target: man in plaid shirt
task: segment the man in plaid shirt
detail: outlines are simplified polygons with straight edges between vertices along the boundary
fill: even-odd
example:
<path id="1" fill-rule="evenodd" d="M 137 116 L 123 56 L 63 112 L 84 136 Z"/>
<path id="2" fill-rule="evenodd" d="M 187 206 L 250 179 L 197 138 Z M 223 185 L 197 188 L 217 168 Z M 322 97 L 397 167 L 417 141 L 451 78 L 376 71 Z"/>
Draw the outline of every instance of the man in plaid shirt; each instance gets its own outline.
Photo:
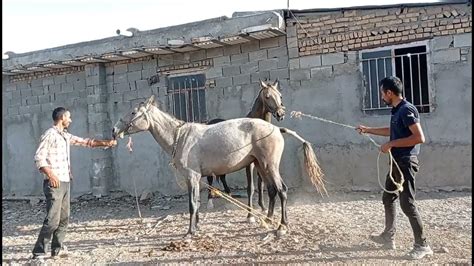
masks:
<path id="1" fill-rule="evenodd" d="M 44 175 L 43 189 L 46 199 L 47 214 L 33 250 L 33 258 L 41 258 L 45 257 L 47 244 L 52 238 L 51 247 L 51 255 L 53 258 L 67 254 L 67 250 L 62 243 L 65 237 L 70 213 L 70 182 L 72 178 L 70 164 L 70 145 L 89 147 L 113 147 L 117 144 L 116 140 L 98 140 L 86 138 L 81 138 L 68 133 L 67 130 L 72 121 L 70 112 L 63 107 L 58 107 L 53 111 L 52 116 L 54 123 L 53 127 L 49 128 L 41 137 L 40 143 L 34 158 L 37 167 Z"/>

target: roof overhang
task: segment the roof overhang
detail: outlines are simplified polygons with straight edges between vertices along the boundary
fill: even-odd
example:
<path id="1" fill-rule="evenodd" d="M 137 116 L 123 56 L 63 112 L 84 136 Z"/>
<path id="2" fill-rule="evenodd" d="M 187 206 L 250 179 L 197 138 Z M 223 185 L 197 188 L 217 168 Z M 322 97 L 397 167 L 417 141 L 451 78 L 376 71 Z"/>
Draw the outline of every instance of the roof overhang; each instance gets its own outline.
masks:
<path id="1" fill-rule="evenodd" d="M 115 62 L 145 57 L 152 55 L 163 55 L 179 53 L 184 53 L 233 45 L 285 35 L 285 25 L 282 12 L 265 11 L 248 15 L 229 18 L 223 17 L 148 31 L 134 31 L 133 36 L 120 36 L 85 42 L 20 54 L 9 53 L 9 58 L 2 60 L 3 75 L 14 75 L 48 71 L 80 66 L 89 64 Z"/>

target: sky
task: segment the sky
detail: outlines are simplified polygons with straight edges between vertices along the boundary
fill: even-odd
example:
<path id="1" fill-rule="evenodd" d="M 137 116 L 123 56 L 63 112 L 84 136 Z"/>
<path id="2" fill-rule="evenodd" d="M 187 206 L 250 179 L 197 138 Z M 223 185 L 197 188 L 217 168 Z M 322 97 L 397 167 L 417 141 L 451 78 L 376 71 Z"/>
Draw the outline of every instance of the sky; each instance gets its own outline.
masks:
<path id="1" fill-rule="evenodd" d="M 123 32 L 128 28 L 133 27 L 143 31 L 223 16 L 231 17 L 233 12 L 240 11 L 255 11 L 287 8 L 288 0 L 202 0 L 198 1 L 170 0 L 3 0 L 2 28 L 2 54 L 8 51 L 22 53 L 115 36 L 117 28 Z M 289 0 L 289 9 L 303 9 L 344 7 L 358 5 L 379 5 L 416 2 L 436 2 L 436 0 L 361 0 L 354 1 L 344 0 L 320 0 L 316 1 L 304 0 Z"/>

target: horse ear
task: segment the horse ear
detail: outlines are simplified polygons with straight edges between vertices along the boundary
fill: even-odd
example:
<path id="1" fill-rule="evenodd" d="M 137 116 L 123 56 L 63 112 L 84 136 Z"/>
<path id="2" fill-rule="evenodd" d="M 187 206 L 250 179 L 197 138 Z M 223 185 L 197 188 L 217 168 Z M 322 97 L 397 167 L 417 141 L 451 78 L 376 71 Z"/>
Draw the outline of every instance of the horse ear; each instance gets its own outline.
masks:
<path id="1" fill-rule="evenodd" d="M 260 84 L 262 88 L 267 88 L 267 84 L 265 83 L 260 79 L 259 82 L 260 80 Z"/>
<path id="2" fill-rule="evenodd" d="M 274 87 L 278 87 L 279 83 L 279 82 L 278 78 L 277 78 L 274 83 L 273 85 Z"/>
<path id="3" fill-rule="evenodd" d="M 150 105 L 154 104 L 154 102 L 155 96 L 153 95 L 151 95 L 149 99 L 147 99 L 146 103 L 146 107 L 147 109 Z"/>

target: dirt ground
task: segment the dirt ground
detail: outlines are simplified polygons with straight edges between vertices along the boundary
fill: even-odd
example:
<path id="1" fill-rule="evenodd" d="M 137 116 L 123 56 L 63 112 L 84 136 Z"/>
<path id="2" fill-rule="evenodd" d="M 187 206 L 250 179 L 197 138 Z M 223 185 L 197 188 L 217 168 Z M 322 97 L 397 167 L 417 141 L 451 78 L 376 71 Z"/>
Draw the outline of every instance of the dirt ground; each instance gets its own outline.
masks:
<path id="1" fill-rule="evenodd" d="M 323 198 L 317 194 L 298 193 L 290 190 L 288 212 L 290 229 L 286 235 L 280 237 L 275 234 L 274 226 L 266 229 L 258 224 L 247 224 L 245 212 L 223 199 L 214 199 L 214 210 L 206 209 L 206 192 L 202 191 L 200 232 L 189 241 L 184 238 L 189 223 L 187 196 L 152 196 L 140 202 L 140 209 L 143 219 L 139 218 L 135 198 L 120 192 L 114 192 L 110 196 L 97 199 L 88 194 L 72 201 L 70 226 L 65 242 L 69 250 L 69 257 L 56 259 L 31 260 L 31 251 L 45 215 L 45 202 L 3 201 L 2 230 L 2 264 L 45 264 L 50 265 L 95 264 L 295 264 L 410 264 L 414 262 L 406 260 L 405 255 L 412 247 L 413 239 L 409 222 L 399 209 L 398 217 L 397 250 L 393 251 L 382 250 L 379 246 L 368 239 L 369 234 L 380 232 L 383 228 L 384 218 L 380 192 L 331 192 L 329 197 Z M 418 205 L 421 211 L 428 240 L 435 254 L 415 262 L 424 264 L 472 264 L 472 192 L 436 192 L 417 193 Z M 274 214 L 278 220 L 280 216 L 279 200 Z M 243 190 L 234 193 L 244 195 Z M 247 198 L 238 198 L 244 203 Z"/>

